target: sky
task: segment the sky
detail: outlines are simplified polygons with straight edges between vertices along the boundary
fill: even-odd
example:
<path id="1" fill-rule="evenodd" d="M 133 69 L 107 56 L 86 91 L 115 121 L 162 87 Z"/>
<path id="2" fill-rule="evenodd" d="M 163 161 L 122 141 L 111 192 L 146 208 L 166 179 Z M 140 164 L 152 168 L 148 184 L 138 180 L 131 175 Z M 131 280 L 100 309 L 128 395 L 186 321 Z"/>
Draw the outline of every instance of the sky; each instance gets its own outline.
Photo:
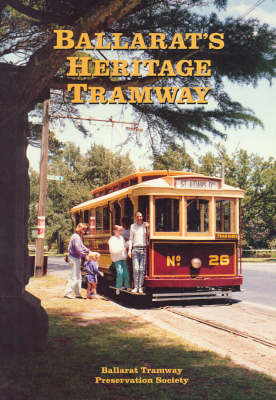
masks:
<path id="1" fill-rule="evenodd" d="M 193 145 L 189 142 L 185 143 L 187 152 L 196 158 L 208 151 L 214 152 L 218 143 L 222 143 L 230 154 L 240 149 L 245 149 L 249 154 L 254 153 L 266 159 L 270 157 L 276 158 L 276 79 L 271 86 L 267 80 L 261 80 L 256 88 L 246 85 L 242 86 L 226 82 L 226 87 L 233 100 L 237 100 L 244 106 L 253 110 L 258 118 L 262 120 L 264 127 L 250 128 L 243 127 L 239 129 L 227 129 L 227 141 L 214 140 L 211 145 L 201 144 Z M 125 124 L 113 124 L 94 121 L 85 125 L 91 133 L 91 137 L 84 138 L 82 134 L 76 131 L 71 123 L 65 123 L 65 129 L 52 128 L 59 140 L 64 142 L 69 141 L 78 145 L 84 154 L 94 143 L 101 144 L 113 151 L 119 151 L 123 154 L 129 153 L 132 160 L 137 168 L 151 169 L 151 162 L 145 138 L 142 146 L 136 146 L 132 143 L 122 146 L 129 135 L 133 135 L 132 131 L 127 130 Z M 260 21 L 276 27 L 276 0 L 231 0 L 228 5 L 227 12 L 218 12 L 223 16 L 260 18 Z M 108 120 L 111 116 L 115 120 L 135 122 L 134 115 L 129 112 L 122 113 L 120 105 L 101 105 L 89 108 L 80 106 L 81 116 Z M 28 146 L 27 154 L 31 167 L 39 171 L 40 150 Z M 260 5 L 253 9 L 256 4 Z"/>

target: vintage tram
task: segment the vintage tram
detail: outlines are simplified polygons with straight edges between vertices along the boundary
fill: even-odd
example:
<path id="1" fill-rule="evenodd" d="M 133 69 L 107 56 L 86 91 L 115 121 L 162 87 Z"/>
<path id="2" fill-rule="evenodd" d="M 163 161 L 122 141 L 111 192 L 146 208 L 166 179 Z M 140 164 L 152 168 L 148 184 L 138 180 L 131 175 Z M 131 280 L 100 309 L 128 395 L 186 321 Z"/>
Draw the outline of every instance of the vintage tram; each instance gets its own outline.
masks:
<path id="1" fill-rule="evenodd" d="M 82 222 L 89 224 L 89 229 L 84 237 L 84 242 L 90 249 L 101 253 L 100 267 L 104 274 L 105 285 L 114 287 L 114 270 L 108 248 L 108 240 L 112 233 L 112 227 L 116 224 L 120 224 L 123 216 L 131 225 L 135 218 L 135 211 L 142 211 L 145 220 L 149 222 L 149 231 L 145 280 L 144 284 L 145 294 L 153 301 L 179 300 L 183 299 L 230 298 L 232 291 L 239 291 L 243 280 L 241 268 L 240 251 L 240 203 L 245 194 L 243 190 L 225 184 L 223 178 L 211 177 L 196 173 L 168 170 L 170 171 L 140 171 L 115 181 L 92 191 L 92 199 L 76 206 L 71 209 L 75 224 Z"/>

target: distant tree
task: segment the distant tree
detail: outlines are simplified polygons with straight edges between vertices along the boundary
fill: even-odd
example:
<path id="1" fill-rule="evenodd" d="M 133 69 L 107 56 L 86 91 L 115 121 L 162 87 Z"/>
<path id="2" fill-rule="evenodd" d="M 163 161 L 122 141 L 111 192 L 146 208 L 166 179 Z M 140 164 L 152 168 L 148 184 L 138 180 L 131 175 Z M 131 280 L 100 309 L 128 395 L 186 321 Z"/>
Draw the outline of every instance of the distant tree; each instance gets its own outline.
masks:
<path id="1" fill-rule="evenodd" d="M 193 159 L 186 151 L 185 146 L 180 146 L 174 143 L 172 143 L 163 154 L 155 154 L 153 157 L 153 169 L 158 170 L 168 170 L 191 171 L 196 172 L 197 166 Z"/>
<path id="2" fill-rule="evenodd" d="M 106 184 L 123 176 L 128 175 L 134 172 L 135 167 L 128 155 L 124 156 L 117 153 L 114 153 L 104 147 L 105 146 L 93 144 L 86 154 L 86 163 L 84 176 L 87 179 L 93 189 L 94 188 Z"/>
<path id="3" fill-rule="evenodd" d="M 242 218 L 242 228 L 244 244 L 254 248 L 267 248 L 272 241 L 276 238 L 276 231 L 275 227 L 276 217 L 276 161 L 272 158 L 265 160 L 261 157 L 255 154 L 248 154 L 246 150 L 241 149 L 235 152 L 231 156 L 228 155 L 224 146 L 218 146 L 216 155 L 209 153 L 199 159 L 199 172 L 214 176 L 221 176 L 221 166 L 224 165 L 225 177 L 225 182 L 230 185 L 244 189 L 246 192 L 245 198 L 242 202 L 243 207 Z"/>
<path id="4" fill-rule="evenodd" d="M 240 149 L 231 154 L 227 153 L 225 146 L 218 145 L 215 153 L 209 152 L 199 158 L 197 164 L 183 147 L 171 145 L 167 151 L 159 155 L 155 155 L 153 165 L 154 169 L 172 169 L 198 172 L 210 176 L 221 177 L 224 169 L 224 175 L 225 183 L 231 186 L 240 188 L 246 191 L 245 197 L 242 201 L 242 231 L 243 245 L 252 248 L 266 248 L 275 246 L 276 236 L 276 161 L 272 158 L 265 160 L 261 157 L 255 154 L 248 154 L 246 150 Z"/>
<path id="5" fill-rule="evenodd" d="M 91 198 L 90 190 L 108 183 L 109 177 L 113 180 L 134 172 L 134 166 L 128 156 L 122 156 L 112 153 L 103 146 L 92 145 L 85 155 L 81 154 L 79 147 L 72 143 L 65 143 L 62 150 L 58 148 L 51 156 L 48 167 L 49 175 L 56 175 L 64 177 L 64 181 L 48 181 L 48 186 L 46 206 L 46 239 L 49 245 L 53 243 L 59 242 L 61 248 L 64 247 L 65 241 L 72 232 L 73 225 L 70 210 L 73 206 Z M 30 205 L 29 209 L 30 213 L 28 232 L 30 240 L 32 227 L 36 225 L 39 187 L 39 174 L 32 169 L 30 172 Z"/>

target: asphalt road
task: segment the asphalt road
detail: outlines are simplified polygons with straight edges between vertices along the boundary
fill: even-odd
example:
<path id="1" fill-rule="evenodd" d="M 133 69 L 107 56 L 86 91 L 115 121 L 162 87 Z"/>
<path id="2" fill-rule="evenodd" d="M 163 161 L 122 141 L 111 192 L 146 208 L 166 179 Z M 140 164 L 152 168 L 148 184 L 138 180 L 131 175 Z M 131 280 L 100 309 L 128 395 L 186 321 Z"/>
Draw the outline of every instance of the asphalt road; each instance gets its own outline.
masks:
<path id="1" fill-rule="evenodd" d="M 244 283 L 242 288 L 242 292 L 237 292 L 233 293 L 233 299 L 245 301 L 265 306 L 276 307 L 276 262 L 271 263 L 243 263 L 243 267 Z M 65 279 L 67 278 L 68 264 L 64 261 L 63 257 L 49 257 L 48 262 L 48 273 L 52 273 Z"/>
<path id="2" fill-rule="evenodd" d="M 233 293 L 233 298 L 271 307 L 276 307 L 276 262 L 266 263 L 249 263 L 245 262 L 247 263 L 243 263 L 242 270 L 244 277 L 244 283 L 242 287 L 242 292 Z"/>

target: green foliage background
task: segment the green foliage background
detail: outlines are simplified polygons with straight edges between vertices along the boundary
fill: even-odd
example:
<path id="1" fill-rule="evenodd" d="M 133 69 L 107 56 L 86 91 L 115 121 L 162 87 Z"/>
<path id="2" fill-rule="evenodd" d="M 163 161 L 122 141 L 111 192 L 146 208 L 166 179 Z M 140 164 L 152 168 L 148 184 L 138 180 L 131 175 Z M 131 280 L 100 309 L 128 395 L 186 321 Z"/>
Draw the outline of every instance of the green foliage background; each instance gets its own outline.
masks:
<path id="1" fill-rule="evenodd" d="M 48 170 L 48 175 L 62 176 L 65 180 L 61 181 L 48 180 L 48 187 L 46 209 L 46 239 L 49 246 L 60 241 L 60 250 L 63 251 L 65 242 L 72 232 L 73 226 L 70 210 L 73 206 L 91 198 L 90 191 L 97 187 L 134 172 L 134 166 L 128 155 L 124 156 L 113 153 L 101 145 L 92 145 L 85 155 L 81 154 L 79 147 L 72 143 L 67 143 L 63 147 L 50 155 Z M 30 200 L 29 239 L 30 243 L 32 240 L 31 233 L 32 229 L 37 223 L 37 215 L 39 184 L 39 174 L 35 171 L 30 169 L 30 183 L 31 189 Z"/>
<path id="2" fill-rule="evenodd" d="M 244 248 L 275 248 L 276 236 L 276 161 L 272 158 L 266 160 L 255 154 L 248 154 L 246 150 L 241 149 L 229 155 L 224 146 L 218 146 L 215 153 L 209 152 L 202 156 L 197 161 L 185 151 L 185 147 L 173 144 L 164 152 L 153 156 L 153 169 L 176 170 L 181 170 L 197 172 L 211 176 L 221 176 L 222 166 L 224 166 L 225 180 L 226 184 L 244 189 L 246 193 L 242 206 L 242 235 Z M 61 150 L 60 145 L 56 146 L 51 154 L 49 164 L 49 175 L 64 176 L 64 181 L 48 181 L 48 188 L 46 216 L 46 238 L 49 245 L 59 242 L 62 250 L 65 241 L 72 232 L 72 222 L 70 210 L 73 206 L 89 199 L 91 190 L 134 172 L 135 168 L 128 155 L 124 156 L 113 153 L 101 145 L 92 145 L 85 155 L 81 155 L 79 147 L 72 143 L 66 143 Z M 37 215 L 39 177 L 37 172 L 31 169 L 30 174 L 31 191 L 30 202 L 29 241 L 31 241 L 31 229 L 36 225 Z"/>

